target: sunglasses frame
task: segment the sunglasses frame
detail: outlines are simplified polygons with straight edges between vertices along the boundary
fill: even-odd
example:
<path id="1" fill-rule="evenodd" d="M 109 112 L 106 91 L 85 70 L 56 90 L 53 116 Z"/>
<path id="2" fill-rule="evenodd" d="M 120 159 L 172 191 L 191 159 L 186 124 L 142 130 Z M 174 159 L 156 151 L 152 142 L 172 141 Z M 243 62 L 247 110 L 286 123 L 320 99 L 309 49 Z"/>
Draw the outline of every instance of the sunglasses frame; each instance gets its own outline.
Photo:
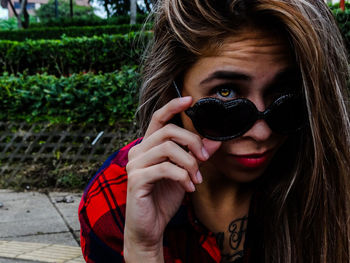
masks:
<path id="1" fill-rule="evenodd" d="M 221 100 L 216 98 L 209 97 L 203 98 L 199 100 L 191 107 L 185 111 L 186 115 L 190 118 L 196 130 L 204 137 L 213 140 L 220 141 L 224 141 L 233 139 L 241 136 L 251 128 L 257 121 L 261 119 L 265 121 L 272 130 L 278 133 L 286 135 L 292 133 L 296 132 L 302 129 L 306 125 L 303 123 L 298 127 L 290 131 L 286 132 L 282 131 L 270 124 L 268 119 L 271 113 L 280 105 L 286 101 L 292 99 L 296 99 L 301 96 L 296 94 L 290 93 L 286 93 L 274 100 L 265 111 L 262 112 L 258 110 L 253 102 L 245 98 L 239 98 L 226 101 Z M 207 134 L 203 131 L 195 117 L 197 109 L 204 104 L 212 104 L 219 105 L 228 111 L 228 110 L 236 105 L 240 105 L 244 104 L 248 106 L 254 113 L 254 117 L 250 123 L 240 131 L 236 134 L 225 136 L 212 136 Z M 173 82 L 174 86 L 179 97 L 182 97 L 180 92 L 174 80 Z"/>

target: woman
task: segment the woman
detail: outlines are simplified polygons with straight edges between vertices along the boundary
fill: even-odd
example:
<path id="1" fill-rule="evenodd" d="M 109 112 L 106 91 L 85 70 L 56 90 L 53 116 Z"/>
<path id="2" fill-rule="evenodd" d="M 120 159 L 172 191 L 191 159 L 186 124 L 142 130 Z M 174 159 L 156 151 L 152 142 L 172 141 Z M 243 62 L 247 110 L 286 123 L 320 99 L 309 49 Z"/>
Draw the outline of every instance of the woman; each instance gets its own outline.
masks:
<path id="1" fill-rule="evenodd" d="M 350 262 L 349 202 L 350 148 L 350 124 L 345 102 L 348 67 L 343 43 L 332 16 L 324 2 L 319 0 L 231 0 L 227 1 L 201 0 L 159 0 L 155 10 L 154 39 L 145 62 L 139 112 L 139 117 L 143 137 L 120 150 L 110 158 L 88 186 L 80 206 L 81 237 L 83 253 L 88 262 L 218 262 Z"/>

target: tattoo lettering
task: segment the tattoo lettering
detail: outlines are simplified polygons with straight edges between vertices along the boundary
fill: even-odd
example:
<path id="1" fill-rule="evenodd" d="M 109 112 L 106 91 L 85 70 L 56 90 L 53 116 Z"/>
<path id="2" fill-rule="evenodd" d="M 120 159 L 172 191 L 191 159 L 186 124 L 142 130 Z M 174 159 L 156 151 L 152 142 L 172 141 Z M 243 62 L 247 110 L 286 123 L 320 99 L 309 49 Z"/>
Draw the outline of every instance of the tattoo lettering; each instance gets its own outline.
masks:
<path id="1" fill-rule="evenodd" d="M 240 246 L 242 239 L 242 238 L 246 231 L 248 217 L 244 217 L 235 220 L 229 225 L 230 239 L 230 243 L 229 241 L 230 247 L 234 250 L 235 250 Z"/>
<path id="2" fill-rule="evenodd" d="M 223 232 L 215 233 L 216 237 L 217 243 L 222 255 L 222 263 L 240 263 L 243 258 L 244 252 L 243 250 L 239 250 L 247 228 L 248 217 L 246 216 L 235 220 L 231 222 L 228 228 L 228 233 L 227 240 L 225 240 L 225 233 Z M 225 245 L 225 241 L 227 242 Z"/>

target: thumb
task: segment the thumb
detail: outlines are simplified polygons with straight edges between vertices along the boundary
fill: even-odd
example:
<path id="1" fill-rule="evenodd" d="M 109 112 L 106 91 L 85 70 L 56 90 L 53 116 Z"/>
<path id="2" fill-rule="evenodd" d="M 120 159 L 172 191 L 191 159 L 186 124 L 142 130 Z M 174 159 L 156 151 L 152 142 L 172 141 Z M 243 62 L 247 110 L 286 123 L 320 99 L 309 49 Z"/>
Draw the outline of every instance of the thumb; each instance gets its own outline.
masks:
<path id="1" fill-rule="evenodd" d="M 206 138 L 204 138 L 203 140 L 202 138 L 202 142 L 204 146 L 204 147 L 208 153 L 209 155 L 210 156 L 211 156 L 218 150 L 222 143 L 221 141 L 216 141 L 210 140 Z"/>

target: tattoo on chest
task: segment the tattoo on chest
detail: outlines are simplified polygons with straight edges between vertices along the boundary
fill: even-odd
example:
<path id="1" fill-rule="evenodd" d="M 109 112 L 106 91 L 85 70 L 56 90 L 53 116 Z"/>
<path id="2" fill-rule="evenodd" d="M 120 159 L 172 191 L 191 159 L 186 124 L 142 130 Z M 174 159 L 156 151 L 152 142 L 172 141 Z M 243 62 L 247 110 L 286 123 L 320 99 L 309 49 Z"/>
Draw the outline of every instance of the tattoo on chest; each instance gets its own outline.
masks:
<path id="1" fill-rule="evenodd" d="M 247 216 L 240 218 L 236 219 L 230 223 L 227 232 L 220 232 L 215 234 L 216 236 L 217 243 L 220 249 L 222 256 L 222 262 L 229 263 L 239 263 L 242 258 L 244 253 L 242 245 L 242 241 L 244 240 L 247 227 L 248 217 Z"/>

